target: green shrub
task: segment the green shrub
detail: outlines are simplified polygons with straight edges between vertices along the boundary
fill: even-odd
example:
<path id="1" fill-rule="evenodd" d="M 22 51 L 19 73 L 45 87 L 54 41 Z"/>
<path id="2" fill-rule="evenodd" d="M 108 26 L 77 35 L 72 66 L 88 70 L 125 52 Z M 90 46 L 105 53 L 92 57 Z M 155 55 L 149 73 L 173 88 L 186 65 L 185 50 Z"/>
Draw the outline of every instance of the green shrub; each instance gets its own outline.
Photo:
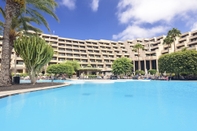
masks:
<path id="1" fill-rule="evenodd" d="M 29 75 L 26 73 L 20 73 L 20 77 L 25 77 Z"/>
<path id="2" fill-rule="evenodd" d="M 145 72 L 142 70 L 136 70 L 135 73 L 139 75 L 145 75 Z"/>
<path id="3" fill-rule="evenodd" d="M 96 79 L 97 77 L 97 75 L 88 75 L 88 78 L 92 79 Z"/>
<path id="4" fill-rule="evenodd" d="M 147 71 L 152 75 L 155 75 L 157 72 L 157 70 L 153 69 L 151 69 Z"/>

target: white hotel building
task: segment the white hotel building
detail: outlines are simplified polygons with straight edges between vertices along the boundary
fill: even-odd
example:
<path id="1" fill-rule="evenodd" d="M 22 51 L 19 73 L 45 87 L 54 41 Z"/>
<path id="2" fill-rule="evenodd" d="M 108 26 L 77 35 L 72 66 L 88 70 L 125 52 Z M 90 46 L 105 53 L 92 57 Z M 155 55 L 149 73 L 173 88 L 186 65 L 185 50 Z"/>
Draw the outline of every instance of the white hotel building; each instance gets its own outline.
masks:
<path id="1" fill-rule="evenodd" d="M 137 43 L 143 44 L 145 50 L 141 50 L 139 58 L 140 62 L 140 70 L 158 69 L 158 60 L 161 55 L 168 53 L 168 45 L 163 45 L 163 41 L 166 36 L 155 37 L 147 39 L 141 39 L 122 41 L 98 40 L 84 40 L 65 38 L 54 35 L 44 34 L 40 34 L 40 37 L 44 38 L 47 42 L 51 44 L 54 49 L 55 53 L 52 59 L 47 65 L 60 63 L 67 60 L 75 60 L 79 61 L 81 67 L 84 68 L 90 65 L 94 68 L 99 68 L 104 73 L 111 72 L 111 69 L 113 61 L 121 57 L 126 57 L 132 60 L 134 65 L 133 70 L 138 70 L 138 56 L 137 52 L 132 51 L 133 46 Z M 188 33 L 181 34 L 180 38 L 177 39 L 175 43 L 176 51 L 178 51 L 185 47 L 189 49 L 193 49 L 197 50 L 197 31 L 187 32 Z M 16 67 L 18 73 L 25 73 L 25 66 L 22 59 L 19 57 L 17 57 L 17 63 Z M 14 60 L 15 54 L 13 50 L 12 55 L 11 69 L 15 68 L 14 67 Z M 174 45 L 169 49 L 170 53 L 174 51 Z M 0 53 L 2 49 L 2 41 L 0 41 L 0 49 L 1 47 Z M 1 54 L 0 59 L 1 61 Z"/>

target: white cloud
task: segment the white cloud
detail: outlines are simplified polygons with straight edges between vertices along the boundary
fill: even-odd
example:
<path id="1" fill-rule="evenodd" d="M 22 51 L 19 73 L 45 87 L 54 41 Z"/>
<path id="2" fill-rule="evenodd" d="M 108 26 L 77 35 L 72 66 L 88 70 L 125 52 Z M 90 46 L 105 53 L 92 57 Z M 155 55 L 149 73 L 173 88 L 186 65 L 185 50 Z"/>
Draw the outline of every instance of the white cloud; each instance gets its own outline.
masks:
<path id="1" fill-rule="evenodd" d="M 130 21 L 133 21 L 139 23 L 150 23 L 152 24 L 156 22 L 161 21 L 169 22 L 175 17 L 181 15 L 186 12 L 193 11 L 197 11 L 197 1 L 195 0 L 150 0 L 120 0 L 118 6 L 118 18 L 121 23 L 130 23 Z"/>
<path id="2" fill-rule="evenodd" d="M 197 30 L 197 22 L 193 24 L 191 28 L 192 31 Z"/>
<path id="3" fill-rule="evenodd" d="M 76 7 L 76 6 L 75 4 L 76 0 L 62 0 L 61 3 L 61 4 L 65 6 L 71 10 L 75 9 Z"/>
<path id="4" fill-rule="evenodd" d="M 112 35 L 114 39 L 119 39 L 143 37 L 147 37 L 156 35 L 164 31 L 160 30 L 163 28 L 164 29 L 169 26 L 173 27 L 173 23 L 180 21 L 186 25 L 194 29 L 197 25 L 192 23 L 187 22 L 192 20 L 197 21 L 197 16 L 194 20 L 194 14 L 197 15 L 197 1 L 195 0 L 119 0 L 119 2 L 117 6 L 118 11 L 117 12 L 117 17 L 121 25 L 122 24 L 127 25 L 127 28 L 121 32 L 116 35 Z M 145 25 L 150 25 L 151 27 L 147 28 L 143 28 L 144 26 Z M 132 29 L 137 29 L 141 31 L 137 31 L 139 33 L 135 33 L 136 31 Z M 131 31 L 135 31 L 134 33 L 129 32 Z M 128 36 L 132 35 L 132 37 Z"/>
<path id="5" fill-rule="evenodd" d="M 125 30 L 120 33 L 116 35 L 113 35 L 113 39 L 126 40 L 131 40 L 137 38 L 150 38 L 156 36 L 156 34 L 161 34 L 167 31 L 168 29 L 168 27 L 159 26 L 151 28 L 141 28 L 140 26 L 134 25 L 132 26 L 128 26 Z"/>
<path id="6" fill-rule="evenodd" d="M 94 12 L 96 12 L 98 10 L 99 4 L 99 0 L 92 0 L 91 7 Z"/>

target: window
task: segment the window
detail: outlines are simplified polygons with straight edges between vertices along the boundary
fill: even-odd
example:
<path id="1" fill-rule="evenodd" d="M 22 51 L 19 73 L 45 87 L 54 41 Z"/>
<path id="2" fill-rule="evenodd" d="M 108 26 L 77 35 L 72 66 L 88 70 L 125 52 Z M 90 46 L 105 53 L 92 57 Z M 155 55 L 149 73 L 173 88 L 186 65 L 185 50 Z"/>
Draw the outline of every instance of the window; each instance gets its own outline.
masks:
<path id="1" fill-rule="evenodd" d="M 65 53 L 59 53 L 59 56 L 65 56 Z"/>
<path id="2" fill-rule="evenodd" d="M 59 61 L 65 61 L 65 58 L 59 58 Z"/>
<path id="3" fill-rule="evenodd" d="M 103 65 L 98 65 L 98 68 L 103 68 Z"/>
<path id="4" fill-rule="evenodd" d="M 52 60 L 57 60 L 57 58 L 55 57 L 53 57 Z"/>
<path id="5" fill-rule="evenodd" d="M 65 44 L 59 44 L 59 46 L 65 46 Z"/>
<path id="6" fill-rule="evenodd" d="M 65 49 L 63 48 L 59 48 L 60 51 L 65 51 Z"/>
<path id="7" fill-rule="evenodd" d="M 17 65 L 23 65 L 24 62 L 20 60 L 17 60 Z"/>

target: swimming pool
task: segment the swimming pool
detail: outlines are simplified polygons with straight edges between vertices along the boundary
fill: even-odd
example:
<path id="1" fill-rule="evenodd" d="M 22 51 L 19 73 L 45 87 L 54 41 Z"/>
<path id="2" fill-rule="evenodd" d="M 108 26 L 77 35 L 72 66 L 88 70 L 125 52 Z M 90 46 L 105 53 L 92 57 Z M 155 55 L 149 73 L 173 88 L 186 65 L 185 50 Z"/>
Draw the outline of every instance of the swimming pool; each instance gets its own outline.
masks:
<path id="1" fill-rule="evenodd" d="M 0 116 L 1 130 L 4 131 L 197 131 L 197 82 L 161 81 L 124 81 L 94 82 L 72 81 L 73 85 L 66 87 L 21 94 L 7 97 L 0 99 Z"/>

